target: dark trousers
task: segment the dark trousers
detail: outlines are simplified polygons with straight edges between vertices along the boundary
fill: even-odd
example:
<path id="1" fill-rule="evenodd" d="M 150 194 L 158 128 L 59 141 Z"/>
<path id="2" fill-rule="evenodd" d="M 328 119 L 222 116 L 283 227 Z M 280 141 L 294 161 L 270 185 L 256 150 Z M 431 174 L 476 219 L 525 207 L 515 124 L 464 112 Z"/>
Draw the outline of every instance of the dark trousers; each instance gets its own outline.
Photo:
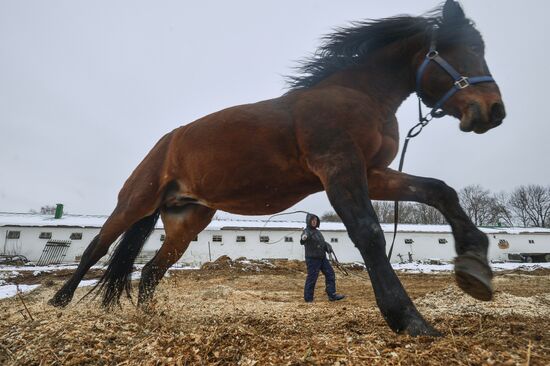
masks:
<path id="1" fill-rule="evenodd" d="M 308 302 L 313 301 L 316 282 L 320 271 L 324 274 L 325 278 L 326 293 L 330 297 L 336 293 L 335 274 L 330 262 L 325 258 L 321 259 L 315 258 L 310 258 L 306 257 L 305 259 L 307 268 L 307 275 L 304 288 L 304 300 Z"/>

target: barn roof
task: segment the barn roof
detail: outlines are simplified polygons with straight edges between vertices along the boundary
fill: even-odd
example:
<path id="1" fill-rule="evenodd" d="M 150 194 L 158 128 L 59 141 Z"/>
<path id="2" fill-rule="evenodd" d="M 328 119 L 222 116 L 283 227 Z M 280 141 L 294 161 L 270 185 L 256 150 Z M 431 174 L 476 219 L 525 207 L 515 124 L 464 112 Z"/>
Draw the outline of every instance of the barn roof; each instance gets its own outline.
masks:
<path id="1" fill-rule="evenodd" d="M 65 227 L 98 228 L 102 227 L 108 216 L 104 215 L 85 215 L 65 214 L 61 219 L 56 219 L 51 215 L 47 215 L 32 213 L 18 213 L 0 212 L 0 227 Z M 304 227 L 303 221 L 290 221 L 272 220 L 266 223 L 265 220 L 251 219 L 215 219 L 208 225 L 207 230 L 258 230 L 262 229 L 277 230 L 298 230 Z M 498 227 L 482 227 L 481 230 L 487 234 L 520 234 L 524 233 L 541 234 L 550 234 L 550 229 L 544 228 Z M 401 224 L 397 227 L 399 232 L 420 233 L 448 233 L 452 230 L 449 225 L 423 225 Z M 343 224 L 338 222 L 322 222 L 320 229 L 323 231 L 345 232 L 346 230 Z M 393 232 L 393 224 L 382 224 L 382 227 L 385 232 Z M 160 219 L 156 227 L 160 229 L 164 228 Z"/>

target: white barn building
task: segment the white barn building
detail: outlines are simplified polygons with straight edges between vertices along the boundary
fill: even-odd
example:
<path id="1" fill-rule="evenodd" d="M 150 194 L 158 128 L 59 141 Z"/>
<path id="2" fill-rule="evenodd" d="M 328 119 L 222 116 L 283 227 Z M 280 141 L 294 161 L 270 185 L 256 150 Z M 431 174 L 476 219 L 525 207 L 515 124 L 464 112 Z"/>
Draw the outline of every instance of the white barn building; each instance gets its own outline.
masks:
<path id="1" fill-rule="evenodd" d="M 107 216 L 82 215 L 65 215 L 58 220 L 49 215 L 10 213 L 0 213 L 0 244 L 0 255 L 23 255 L 30 261 L 40 264 L 71 263 L 78 262 L 83 252 L 95 235 L 97 235 Z M 299 241 L 300 235 L 305 223 L 294 221 L 272 221 L 268 222 L 257 220 L 213 220 L 204 231 L 197 236 L 179 262 L 183 264 L 198 265 L 215 259 L 222 255 L 227 255 L 232 258 L 245 257 L 252 259 L 281 258 L 304 260 L 304 250 Z M 451 261 L 455 256 L 454 241 L 449 225 L 416 225 L 400 224 L 391 262 L 425 261 L 430 260 Z M 550 229 L 538 228 L 480 228 L 490 239 L 489 259 L 493 261 L 550 261 Z M 327 242 L 331 243 L 338 257 L 341 262 L 362 262 L 358 251 L 350 240 L 342 223 L 322 222 L 320 228 Z M 138 261 L 143 263 L 149 260 L 161 246 L 165 233 L 160 219 L 155 229 L 145 244 Z M 393 235 L 393 224 L 382 224 L 387 243 L 387 251 Z"/>

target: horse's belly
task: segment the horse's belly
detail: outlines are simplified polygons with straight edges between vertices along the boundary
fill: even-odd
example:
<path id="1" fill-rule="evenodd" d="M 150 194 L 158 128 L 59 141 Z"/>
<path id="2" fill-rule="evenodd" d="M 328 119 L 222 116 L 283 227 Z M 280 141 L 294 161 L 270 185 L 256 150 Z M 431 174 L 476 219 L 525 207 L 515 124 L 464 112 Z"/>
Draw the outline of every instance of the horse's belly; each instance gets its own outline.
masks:
<path id="1" fill-rule="evenodd" d="M 269 214 L 287 209 L 309 195 L 323 189 L 321 184 L 315 176 L 307 175 L 296 169 L 282 169 L 272 166 L 252 167 L 247 169 L 227 169 L 221 168 L 217 170 L 205 172 L 201 177 L 196 176 L 191 180 L 183 178 L 180 185 L 183 189 L 183 194 L 196 199 L 201 203 L 209 207 L 233 213 L 251 215 Z"/>

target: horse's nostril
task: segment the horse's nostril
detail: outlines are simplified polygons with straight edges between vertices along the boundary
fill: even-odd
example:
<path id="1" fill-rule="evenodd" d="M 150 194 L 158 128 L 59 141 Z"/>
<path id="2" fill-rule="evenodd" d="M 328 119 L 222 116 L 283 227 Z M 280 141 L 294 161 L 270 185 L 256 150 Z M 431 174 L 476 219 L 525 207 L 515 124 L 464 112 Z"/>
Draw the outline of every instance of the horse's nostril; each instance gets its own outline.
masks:
<path id="1" fill-rule="evenodd" d="M 503 119 L 505 118 L 506 114 L 504 106 L 502 103 L 494 103 L 491 108 L 490 117 L 491 122 L 501 124 Z"/>

